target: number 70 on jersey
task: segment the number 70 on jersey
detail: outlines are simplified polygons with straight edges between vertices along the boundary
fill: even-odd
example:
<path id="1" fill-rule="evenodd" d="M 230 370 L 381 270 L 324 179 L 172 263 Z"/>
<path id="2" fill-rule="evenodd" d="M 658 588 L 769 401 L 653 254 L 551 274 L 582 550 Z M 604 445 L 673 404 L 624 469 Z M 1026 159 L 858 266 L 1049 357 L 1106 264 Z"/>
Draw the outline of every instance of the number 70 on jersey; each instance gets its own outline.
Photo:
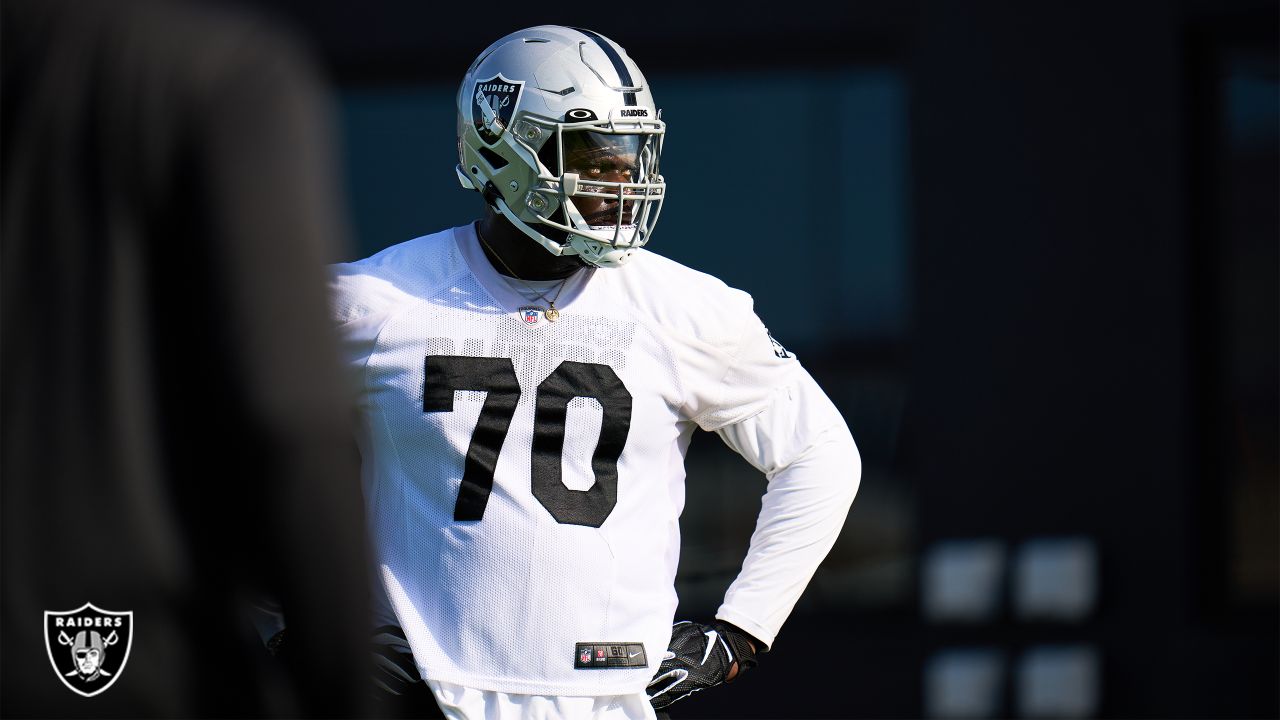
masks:
<path id="1" fill-rule="evenodd" d="M 531 491 L 535 498 L 559 523 L 599 527 L 612 511 L 617 501 L 618 461 L 629 433 L 632 411 L 632 396 L 611 366 L 564 360 L 536 389 L 531 459 Z M 455 391 L 484 391 L 486 396 L 465 457 L 464 469 L 454 512 L 454 521 L 480 521 L 492 490 L 497 460 L 522 393 L 511 358 L 434 355 L 426 357 L 423 402 L 424 413 L 452 412 Z M 571 490 L 562 482 L 562 457 L 569 402 L 578 397 L 593 398 L 599 403 L 603 413 L 599 439 L 592 456 L 593 485 L 587 490 Z"/>

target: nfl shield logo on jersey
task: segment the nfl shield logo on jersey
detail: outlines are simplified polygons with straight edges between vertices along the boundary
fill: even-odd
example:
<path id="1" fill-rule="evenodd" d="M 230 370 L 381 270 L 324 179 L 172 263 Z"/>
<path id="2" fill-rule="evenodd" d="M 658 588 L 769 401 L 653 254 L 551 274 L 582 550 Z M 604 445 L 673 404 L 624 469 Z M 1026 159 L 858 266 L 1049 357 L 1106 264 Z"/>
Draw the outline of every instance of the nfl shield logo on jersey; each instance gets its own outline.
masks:
<path id="1" fill-rule="evenodd" d="M 540 308 L 532 307 L 522 307 L 520 310 L 525 324 L 532 325 L 537 323 L 541 316 L 542 311 Z"/>
<path id="2" fill-rule="evenodd" d="M 510 123 L 523 88 L 523 82 L 509 80 L 499 74 L 487 80 L 481 80 L 476 83 L 473 91 L 472 120 L 482 140 L 489 145 L 496 143 Z"/>
<path id="3" fill-rule="evenodd" d="M 74 692 L 85 697 L 92 697 L 105 691 L 118 679 L 127 661 L 131 647 L 133 613 L 106 611 L 87 603 L 78 609 L 67 611 L 44 611 L 44 629 L 47 652 L 55 672 L 64 685 Z"/>

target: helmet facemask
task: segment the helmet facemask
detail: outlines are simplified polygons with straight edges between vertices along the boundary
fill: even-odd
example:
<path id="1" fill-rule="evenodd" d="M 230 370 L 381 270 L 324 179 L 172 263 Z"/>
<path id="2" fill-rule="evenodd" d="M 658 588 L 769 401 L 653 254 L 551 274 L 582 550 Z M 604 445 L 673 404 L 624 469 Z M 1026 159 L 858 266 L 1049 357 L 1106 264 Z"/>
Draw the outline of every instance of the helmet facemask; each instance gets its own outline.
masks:
<path id="1" fill-rule="evenodd" d="M 507 131 L 492 145 L 473 142 L 483 138 L 483 129 L 468 123 L 460 125 L 460 152 L 466 168 L 458 167 L 465 186 L 480 186 L 491 205 L 518 228 L 556 255 L 577 255 L 593 266 L 614 267 L 623 264 L 632 252 L 646 244 L 658 219 L 665 194 L 665 183 L 658 170 L 665 128 L 661 120 L 594 120 L 594 112 L 578 110 L 593 119 L 575 122 L 562 122 L 519 113 L 513 118 L 514 132 Z M 616 113 L 636 112 L 637 108 L 620 108 Z M 651 113 L 646 107 L 638 109 L 647 116 Z"/>
<path id="2" fill-rule="evenodd" d="M 632 251 L 646 243 L 658 219 L 665 194 L 665 184 L 659 172 L 662 132 L 610 132 L 598 125 L 578 123 L 558 123 L 554 132 L 538 153 L 539 164 L 538 183 L 529 194 L 526 204 L 538 223 L 563 232 L 570 248 L 590 264 L 604 266 L 620 265 Z"/>

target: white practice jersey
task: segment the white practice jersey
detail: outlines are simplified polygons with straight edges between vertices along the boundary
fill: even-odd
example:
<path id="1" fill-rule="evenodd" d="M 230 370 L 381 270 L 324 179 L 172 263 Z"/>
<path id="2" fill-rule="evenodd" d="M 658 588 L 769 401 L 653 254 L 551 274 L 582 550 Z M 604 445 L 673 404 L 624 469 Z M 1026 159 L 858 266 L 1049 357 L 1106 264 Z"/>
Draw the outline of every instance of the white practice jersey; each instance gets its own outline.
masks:
<path id="1" fill-rule="evenodd" d="M 541 695 L 615 695 L 640 692 L 658 667 L 670 637 L 684 489 L 684 455 L 694 428 L 716 431 L 771 479 L 749 557 L 718 615 L 770 644 L 813 571 L 834 541 L 857 486 L 858 458 L 842 419 L 798 362 L 768 335 L 746 294 L 655 254 L 639 250 L 624 268 L 581 271 L 567 282 L 556 303 L 560 317 L 553 323 L 492 269 L 479 247 L 472 225 L 399 244 L 363 261 L 333 266 L 334 312 L 361 396 L 363 479 L 373 540 L 386 594 L 425 678 L 484 690 Z"/>

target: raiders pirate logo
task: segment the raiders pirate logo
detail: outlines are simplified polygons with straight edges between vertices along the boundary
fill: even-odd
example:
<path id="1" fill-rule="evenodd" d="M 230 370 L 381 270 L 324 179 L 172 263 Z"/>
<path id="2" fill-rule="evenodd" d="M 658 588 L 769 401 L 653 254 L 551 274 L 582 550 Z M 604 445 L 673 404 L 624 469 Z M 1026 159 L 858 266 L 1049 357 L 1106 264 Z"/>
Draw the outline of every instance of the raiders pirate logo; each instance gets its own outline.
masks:
<path id="1" fill-rule="evenodd" d="M 120 676 L 128 659 L 131 646 L 134 613 L 106 611 L 87 603 L 76 610 L 58 612 L 45 610 L 44 621 L 46 648 L 55 672 L 64 685 L 74 692 L 85 697 L 93 697 L 107 690 Z"/>
<path id="2" fill-rule="evenodd" d="M 489 145 L 494 145 L 509 126 L 523 90 L 524 82 L 508 80 L 499 73 L 492 78 L 477 82 L 473 91 L 472 120 L 482 140 Z"/>

